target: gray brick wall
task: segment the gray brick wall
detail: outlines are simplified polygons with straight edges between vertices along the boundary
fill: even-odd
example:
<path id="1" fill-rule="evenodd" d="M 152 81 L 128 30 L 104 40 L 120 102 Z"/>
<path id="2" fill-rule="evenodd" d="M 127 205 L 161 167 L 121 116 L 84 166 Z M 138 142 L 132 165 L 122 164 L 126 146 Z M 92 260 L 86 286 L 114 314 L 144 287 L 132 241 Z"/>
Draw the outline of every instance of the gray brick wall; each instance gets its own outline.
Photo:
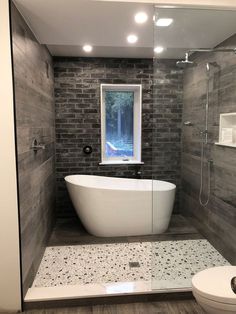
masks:
<path id="1" fill-rule="evenodd" d="M 157 71 L 153 73 L 153 59 L 123 59 L 101 58 L 59 58 L 54 58 L 55 94 L 56 118 L 56 169 L 57 191 L 57 211 L 59 216 L 67 216 L 74 213 L 65 185 L 64 176 L 72 174 L 89 174 L 125 177 L 133 177 L 137 166 L 132 165 L 98 166 L 101 160 L 100 125 L 100 83 L 121 84 L 142 84 L 143 93 L 142 106 L 142 159 L 145 164 L 141 166 L 142 178 L 161 178 L 175 183 L 179 183 L 180 155 L 180 126 L 182 103 L 182 72 L 176 69 L 174 62 L 168 61 L 158 64 Z M 94 152 L 90 155 L 85 155 L 82 150 L 85 145 L 91 145 Z M 155 93 L 153 91 L 153 79 L 155 83 Z M 155 102 L 153 96 L 155 94 Z"/>

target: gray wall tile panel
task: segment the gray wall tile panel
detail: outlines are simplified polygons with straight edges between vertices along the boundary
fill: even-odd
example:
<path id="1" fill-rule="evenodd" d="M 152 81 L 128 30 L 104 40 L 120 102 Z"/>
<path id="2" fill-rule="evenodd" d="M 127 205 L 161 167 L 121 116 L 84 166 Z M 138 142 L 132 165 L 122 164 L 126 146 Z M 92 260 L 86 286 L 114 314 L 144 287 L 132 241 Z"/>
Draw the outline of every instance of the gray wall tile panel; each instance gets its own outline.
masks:
<path id="1" fill-rule="evenodd" d="M 49 235 L 51 231 L 54 218 L 53 212 L 55 207 L 55 173 L 54 169 L 55 159 L 55 122 L 53 68 L 52 59 L 47 49 L 43 46 L 39 44 L 14 5 L 12 4 L 13 57 L 14 69 L 16 118 L 17 144 L 19 187 L 21 235 L 22 263 L 23 289 L 24 295 L 31 284 L 40 262 Z M 35 153 L 30 148 L 32 142 L 34 138 L 45 143 L 46 149 Z"/>
<path id="2" fill-rule="evenodd" d="M 182 140 L 182 188 L 183 192 L 181 200 L 182 204 L 181 209 L 182 213 L 189 217 L 193 222 L 197 224 L 203 234 L 210 239 L 213 244 L 219 249 L 230 262 L 236 263 L 236 247 L 235 243 L 236 233 L 236 152 L 235 148 L 217 146 L 213 143 L 218 142 L 219 130 L 219 121 L 220 113 L 236 112 L 236 57 L 234 53 L 209 53 L 195 55 L 197 67 L 192 68 L 185 71 L 184 80 L 184 94 L 183 121 L 187 120 L 192 121 L 195 127 L 183 127 Z M 217 62 L 218 67 L 211 67 L 210 84 L 209 127 L 209 143 L 206 150 L 206 158 L 213 158 L 213 164 L 211 168 L 211 194 L 210 201 L 206 208 L 199 206 L 198 197 L 200 182 L 200 134 L 196 127 L 204 129 L 204 108 L 206 100 L 206 73 L 205 68 L 206 62 Z M 236 43 L 236 37 L 234 36 L 221 45 L 227 47 L 235 47 Z M 204 179 L 205 185 L 204 190 L 206 194 L 206 174 Z"/>

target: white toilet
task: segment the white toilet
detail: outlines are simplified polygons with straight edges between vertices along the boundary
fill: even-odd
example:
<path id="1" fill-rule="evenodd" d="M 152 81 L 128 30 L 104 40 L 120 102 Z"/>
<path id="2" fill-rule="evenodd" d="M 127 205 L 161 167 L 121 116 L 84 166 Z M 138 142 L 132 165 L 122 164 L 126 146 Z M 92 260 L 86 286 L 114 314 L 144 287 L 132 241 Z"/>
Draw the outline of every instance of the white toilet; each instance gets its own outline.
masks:
<path id="1" fill-rule="evenodd" d="M 193 276 L 192 281 L 193 294 L 196 299 L 198 303 L 207 313 L 212 314 L 236 314 L 236 295 L 233 291 L 231 287 L 231 281 L 233 277 L 236 277 L 236 266 L 221 266 L 207 269 L 200 272 Z"/>

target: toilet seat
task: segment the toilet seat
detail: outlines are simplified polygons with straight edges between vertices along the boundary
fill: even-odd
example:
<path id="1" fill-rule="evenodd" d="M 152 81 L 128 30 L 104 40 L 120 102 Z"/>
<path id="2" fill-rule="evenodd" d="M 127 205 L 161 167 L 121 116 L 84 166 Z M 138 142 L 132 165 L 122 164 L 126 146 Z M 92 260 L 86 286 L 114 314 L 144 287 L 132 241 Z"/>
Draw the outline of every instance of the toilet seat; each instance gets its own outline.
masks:
<path id="1" fill-rule="evenodd" d="M 231 279 L 236 276 L 236 266 L 221 266 L 219 267 L 215 267 L 204 270 L 200 272 L 193 276 L 192 281 L 193 291 L 201 297 L 215 302 L 226 304 L 236 305 L 236 294 L 232 291 L 231 286 Z"/>

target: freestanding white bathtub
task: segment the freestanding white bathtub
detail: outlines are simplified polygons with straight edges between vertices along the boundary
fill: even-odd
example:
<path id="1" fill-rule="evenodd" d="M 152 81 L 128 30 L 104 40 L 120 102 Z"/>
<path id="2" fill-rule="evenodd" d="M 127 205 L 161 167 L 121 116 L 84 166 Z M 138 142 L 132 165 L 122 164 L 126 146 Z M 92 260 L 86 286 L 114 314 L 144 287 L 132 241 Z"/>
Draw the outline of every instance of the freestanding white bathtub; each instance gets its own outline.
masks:
<path id="1" fill-rule="evenodd" d="M 169 182 L 154 180 L 130 179 L 109 177 L 86 175 L 73 175 L 65 177 L 66 183 L 72 202 L 79 217 L 86 228 L 92 234 L 100 237 L 127 236 L 156 234 L 163 233 L 168 227 L 174 204 L 176 186 Z"/>

